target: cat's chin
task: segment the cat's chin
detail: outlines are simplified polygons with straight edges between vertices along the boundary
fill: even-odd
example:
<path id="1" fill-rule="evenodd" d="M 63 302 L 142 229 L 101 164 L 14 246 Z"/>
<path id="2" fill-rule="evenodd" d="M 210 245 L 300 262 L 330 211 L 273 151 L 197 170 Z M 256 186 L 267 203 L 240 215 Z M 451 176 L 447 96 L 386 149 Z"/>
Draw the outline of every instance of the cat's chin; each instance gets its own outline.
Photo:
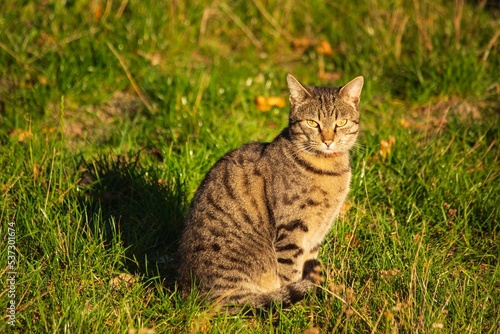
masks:
<path id="1" fill-rule="evenodd" d="M 329 158 L 338 156 L 342 154 L 343 152 L 331 150 L 320 150 L 322 151 L 318 151 L 318 155 L 324 157 Z"/>
<path id="2" fill-rule="evenodd" d="M 334 157 L 339 155 L 340 153 L 340 152 L 329 150 L 324 150 L 326 151 L 322 151 L 322 155 L 326 157 Z"/>
<path id="3" fill-rule="evenodd" d="M 323 153 L 324 155 L 329 157 L 331 156 L 335 156 L 339 155 L 340 152 L 332 151 L 324 151 Z"/>

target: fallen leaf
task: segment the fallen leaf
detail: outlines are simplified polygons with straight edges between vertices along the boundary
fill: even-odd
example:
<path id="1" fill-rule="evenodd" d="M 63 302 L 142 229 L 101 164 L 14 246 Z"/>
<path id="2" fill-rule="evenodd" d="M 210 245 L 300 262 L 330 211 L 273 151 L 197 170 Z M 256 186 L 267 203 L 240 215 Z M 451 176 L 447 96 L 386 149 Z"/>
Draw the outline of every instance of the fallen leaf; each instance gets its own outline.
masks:
<path id="1" fill-rule="evenodd" d="M 408 128 L 410 127 L 410 123 L 405 119 L 403 117 L 400 121 L 400 125 L 404 128 Z"/>
<path id="2" fill-rule="evenodd" d="M 32 136 L 32 134 L 30 130 L 16 129 L 10 133 L 10 137 L 13 138 L 17 138 L 18 143 L 19 142 L 23 142 L 26 140 L 31 138 Z"/>
<path id="3" fill-rule="evenodd" d="M 341 215 L 341 216 L 346 214 L 350 209 L 351 208 L 351 204 L 349 203 L 345 203 L 341 206 L 339 214 Z"/>
<path id="4" fill-rule="evenodd" d="M 315 327 L 311 327 L 307 329 L 306 329 L 304 333 L 305 334 L 319 334 L 321 333 L 319 328 Z"/>
<path id="5" fill-rule="evenodd" d="M 316 51 L 320 54 L 322 54 L 326 56 L 333 56 L 334 52 L 333 49 L 328 41 L 324 40 L 322 40 L 316 47 Z"/>
<path id="6" fill-rule="evenodd" d="M 387 157 L 391 154 L 392 149 L 395 144 L 396 140 L 394 136 L 391 135 L 388 140 L 381 140 L 380 145 L 380 149 L 379 153 L 382 159 L 382 161 L 385 161 Z"/>
<path id="7" fill-rule="evenodd" d="M 53 133 L 57 130 L 56 127 L 45 127 L 41 129 L 41 132 L 45 134 L 49 134 Z"/>
<path id="8" fill-rule="evenodd" d="M 339 78 L 340 80 L 340 74 L 337 72 L 328 72 L 320 71 L 319 76 L 320 79 L 327 81 L 337 81 Z"/>
<path id="9" fill-rule="evenodd" d="M 399 274 L 400 272 L 400 270 L 398 269 L 390 269 L 388 270 L 380 270 L 381 277 L 382 276 L 395 276 Z"/>
<path id="10" fill-rule="evenodd" d="M 38 178 L 41 172 L 39 167 L 37 163 L 34 163 L 33 166 L 33 179 L 36 181 Z"/>
<path id="11" fill-rule="evenodd" d="M 303 53 L 303 52 L 314 44 L 314 42 L 310 39 L 306 37 L 301 38 L 295 39 L 292 42 L 292 48 L 297 51 L 301 53 Z"/>
<path id="12" fill-rule="evenodd" d="M 47 78 L 44 76 L 39 76 L 38 79 L 39 83 L 45 86 L 46 84 L 47 86 Z"/>
<path id="13" fill-rule="evenodd" d="M 452 208 L 451 204 L 450 204 L 446 202 L 443 205 L 447 213 L 448 219 L 451 223 L 452 222 L 455 220 L 457 212 L 457 209 Z"/>
<path id="14" fill-rule="evenodd" d="M 349 244 L 349 247 L 354 248 L 359 247 L 360 245 L 360 243 L 357 238 L 355 234 L 353 234 L 349 233 L 345 235 L 345 242 L 346 240 Z"/>
<path id="15" fill-rule="evenodd" d="M 286 106 L 286 102 L 284 98 L 280 97 L 269 97 L 259 96 L 255 99 L 255 103 L 256 105 L 258 110 L 263 112 L 268 111 L 272 109 L 272 107 L 276 107 L 281 108 Z"/>
<path id="16" fill-rule="evenodd" d="M 156 66 L 157 66 L 163 62 L 162 56 L 161 53 L 157 52 L 151 54 L 143 52 L 139 50 L 138 53 L 141 56 L 150 61 L 151 65 Z"/>
<path id="17" fill-rule="evenodd" d="M 94 15 L 96 20 L 98 21 L 100 20 L 102 16 L 102 12 L 103 6 L 100 4 L 96 4 L 94 10 Z"/>
<path id="18" fill-rule="evenodd" d="M 268 124 L 267 127 L 269 129 L 273 129 L 277 128 L 278 125 L 276 123 L 272 122 Z"/>
<path id="19" fill-rule="evenodd" d="M 154 329 L 142 327 L 143 328 L 139 328 L 139 330 L 137 330 L 134 328 L 129 328 L 128 333 L 129 334 L 155 334 L 156 332 Z"/>
<path id="20" fill-rule="evenodd" d="M 135 277 L 131 275 L 126 273 L 123 273 L 111 279 L 109 283 L 111 288 L 116 290 L 120 290 L 122 287 L 129 288 L 133 285 L 136 281 Z"/>
<path id="21" fill-rule="evenodd" d="M 467 169 L 467 172 L 471 172 L 484 170 L 484 166 L 480 165 L 482 166 L 475 167 L 471 167 Z"/>
<path id="22" fill-rule="evenodd" d="M 345 289 L 345 285 L 343 284 L 334 284 L 333 282 L 328 285 L 329 290 L 334 294 L 339 295 L 343 293 Z"/>

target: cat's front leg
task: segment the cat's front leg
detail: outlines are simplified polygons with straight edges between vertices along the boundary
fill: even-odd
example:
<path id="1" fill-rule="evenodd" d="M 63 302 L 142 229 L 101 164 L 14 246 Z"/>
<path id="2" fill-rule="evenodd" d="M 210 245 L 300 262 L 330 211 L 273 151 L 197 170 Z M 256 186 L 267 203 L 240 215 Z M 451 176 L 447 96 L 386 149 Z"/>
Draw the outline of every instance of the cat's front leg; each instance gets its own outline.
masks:
<path id="1" fill-rule="evenodd" d="M 322 274 L 322 265 L 320 261 L 316 259 L 311 259 L 306 261 L 305 262 L 303 268 L 302 278 L 310 281 L 317 285 L 319 285 L 324 282 L 324 278 Z"/>
<path id="2" fill-rule="evenodd" d="M 277 238 L 275 242 L 275 252 L 279 276 L 282 286 L 295 282 L 297 282 L 303 279 L 304 253 L 301 240 L 304 232 L 302 231 L 297 231 L 291 227 L 291 224 L 290 224 L 284 228 L 278 228 Z"/>

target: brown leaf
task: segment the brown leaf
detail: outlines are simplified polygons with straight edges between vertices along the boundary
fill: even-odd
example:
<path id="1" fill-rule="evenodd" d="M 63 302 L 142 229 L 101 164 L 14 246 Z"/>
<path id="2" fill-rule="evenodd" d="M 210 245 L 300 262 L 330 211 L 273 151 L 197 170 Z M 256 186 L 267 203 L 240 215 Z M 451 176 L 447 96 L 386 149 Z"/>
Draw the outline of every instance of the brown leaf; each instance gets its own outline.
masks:
<path id="1" fill-rule="evenodd" d="M 297 51 L 301 53 L 303 53 L 303 52 L 314 44 L 314 42 L 310 39 L 306 37 L 301 37 L 303 38 L 294 39 L 292 42 L 292 48 Z"/>
<path id="2" fill-rule="evenodd" d="M 349 242 L 349 246 L 353 248 L 359 247 L 360 245 L 360 243 L 357 238 L 355 234 L 354 234 L 349 233 L 345 235 L 345 241 Z"/>
<path id="3" fill-rule="evenodd" d="M 278 125 L 276 123 L 272 122 L 268 124 L 267 127 L 269 129 L 273 129 L 277 128 Z"/>
<path id="4" fill-rule="evenodd" d="M 471 172 L 480 171 L 484 169 L 484 166 L 480 165 L 482 166 L 474 167 L 469 167 L 467 170 L 467 172 Z"/>
<path id="5" fill-rule="evenodd" d="M 94 16 L 97 21 L 99 21 L 101 19 L 102 15 L 103 6 L 100 4 L 96 4 L 94 8 Z"/>
<path id="6" fill-rule="evenodd" d="M 446 202 L 443 205 L 447 213 L 448 219 L 451 223 L 452 222 L 455 220 L 457 212 L 457 209 L 452 208 L 451 204 L 450 204 Z"/>
<path id="7" fill-rule="evenodd" d="M 345 289 L 345 285 L 343 284 L 336 285 L 333 282 L 329 284 L 328 287 L 331 291 L 333 293 L 337 295 L 342 295 Z"/>
<path id="8" fill-rule="evenodd" d="M 111 288 L 117 290 L 119 290 L 124 287 L 126 288 L 130 288 L 136 281 L 135 277 L 131 275 L 126 273 L 123 273 L 111 279 L 109 283 Z"/>
<path id="9" fill-rule="evenodd" d="M 26 140 L 31 138 L 32 136 L 32 134 L 30 130 L 16 129 L 10 133 L 10 137 L 13 138 L 17 138 L 18 143 L 19 142 L 23 142 Z"/>
<path id="10" fill-rule="evenodd" d="M 390 277 L 398 275 L 400 272 L 400 270 L 398 269 L 391 269 L 387 270 L 380 270 L 381 277 L 382 276 L 388 276 Z"/>

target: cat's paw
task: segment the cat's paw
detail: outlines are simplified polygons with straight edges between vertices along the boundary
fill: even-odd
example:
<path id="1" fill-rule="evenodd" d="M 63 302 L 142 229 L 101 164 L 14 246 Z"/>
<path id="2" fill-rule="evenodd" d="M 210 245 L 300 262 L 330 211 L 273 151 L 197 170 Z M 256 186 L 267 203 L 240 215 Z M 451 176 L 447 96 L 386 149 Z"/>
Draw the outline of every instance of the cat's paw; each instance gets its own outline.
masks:
<path id="1" fill-rule="evenodd" d="M 322 274 L 322 266 L 321 262 L 315 259 L 310 259 L 312 260 L 308 260 L 304 263 L 303 274 L 303 278 L 308 280 L 312 282 L 317 285 L 319 285 L 324 282 L 324 278 Z"/>

